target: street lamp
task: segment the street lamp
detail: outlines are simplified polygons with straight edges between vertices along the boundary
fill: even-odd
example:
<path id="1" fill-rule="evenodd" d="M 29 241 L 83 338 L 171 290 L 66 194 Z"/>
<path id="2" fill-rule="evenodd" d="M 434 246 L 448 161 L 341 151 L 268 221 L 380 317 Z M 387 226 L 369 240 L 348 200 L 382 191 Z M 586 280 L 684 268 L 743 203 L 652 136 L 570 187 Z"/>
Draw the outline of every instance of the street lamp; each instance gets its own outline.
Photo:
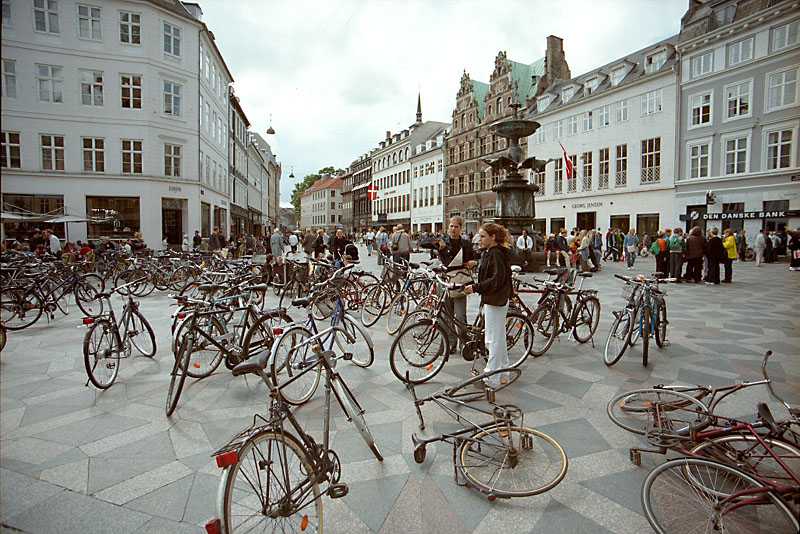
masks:
<path id="1" fill-rule="evenodd" d="M 266 131 L 267 134 L 270 135 L 274 135 L 275 133 L 275 131 L 272 126 L 272 116 L 270 112 L 270 120 L 268 129 Z"/>

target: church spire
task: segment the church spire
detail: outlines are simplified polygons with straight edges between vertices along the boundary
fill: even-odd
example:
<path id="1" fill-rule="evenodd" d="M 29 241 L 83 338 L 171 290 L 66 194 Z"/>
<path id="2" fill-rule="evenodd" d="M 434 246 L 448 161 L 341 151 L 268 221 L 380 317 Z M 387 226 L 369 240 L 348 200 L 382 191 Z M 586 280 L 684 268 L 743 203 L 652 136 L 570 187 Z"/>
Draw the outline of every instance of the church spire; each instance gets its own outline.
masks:
<path id="1" fill-rule="evenodd" d="M 421 97 L 421 93 L 418 93 L 418 101 L 416 117 L 416 124 L 422 124 L 422 118 Z"/>

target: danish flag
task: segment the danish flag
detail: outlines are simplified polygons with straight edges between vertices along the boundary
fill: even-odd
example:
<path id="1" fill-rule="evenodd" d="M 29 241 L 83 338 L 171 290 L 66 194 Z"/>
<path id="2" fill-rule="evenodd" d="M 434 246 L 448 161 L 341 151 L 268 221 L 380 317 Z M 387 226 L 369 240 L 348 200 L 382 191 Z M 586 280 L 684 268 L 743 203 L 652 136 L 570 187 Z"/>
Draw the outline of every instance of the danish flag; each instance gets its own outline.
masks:
<path id="1" fill-rule="evenodd" d="M 372 184 L 368 187 L 367 191 L 368 195 L 368 200 L 372 201 L 377 200 L 378 192 L 376 184 Z"/>
<path id="2" fill-rule="evenodd" d="M 567 179 L 571 179 L 572 178 L 573 170 L 573 166 L 572 162 L 567 155 L 565 150 L 562 144 L 560 143 L 564 156 L 563 160 L 564 159 L 566 170 Z"/>

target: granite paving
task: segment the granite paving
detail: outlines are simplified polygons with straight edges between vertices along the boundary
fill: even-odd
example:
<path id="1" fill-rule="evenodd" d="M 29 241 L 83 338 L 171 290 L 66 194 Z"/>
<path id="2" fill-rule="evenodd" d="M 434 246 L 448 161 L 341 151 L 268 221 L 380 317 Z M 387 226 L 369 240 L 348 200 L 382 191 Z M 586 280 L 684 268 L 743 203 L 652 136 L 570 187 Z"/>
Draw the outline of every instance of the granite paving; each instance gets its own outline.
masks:
<path id="1" fill-rule="evenodd" d="M 644 444 L 643 440 L 616 427 L 606 416 L 606 403 L 620 391 L 662 383 L 717 385 L 761 378 L 761 361 L 766 350 L 775 351 L 768 367 L 777 391 L 795 406 L 800 400 L 800 273 L 788 271 L 786 262 L 756 268 L 754 263 L 735 263 L 733 284 L 672 284 L 668 285 L 669 345 L 661 349 L 652 344 L 648 368 L 641 365 L 641 343 L 628 350 L 619 363 L 609 368 L 602 363 L 602 350 L 616 309 L 622 305 L 622 284 L 612 274 L 649 274 L 653 261 L 648 257 L 629 272 L 622 263 L 604 262 L 602 271 L 585 281 L 585 287 L 598 289 L 602 307 L 600 324 L 593 343 L 580 344 L 563 334 L 544 356 L 526 361 L 521 378 L 497 397 L 499 401 L 518 404 L 524 412 L 525 424 L 554 437 L 566 451 L 570 464 L 566 479 L 550 492 L 532 497 L 491 502 L 479 493 L 454 483 L 452 447 L 442 443 L 430 445 L 424 464 L 414 463 L 411 433 L 429 436 L 458 428 L 457 424 L 433 404 L 423 407 L 428 428 L 421 433 L 409 393 L 389 369 L 388 354 L 393 337 L 386 333 L 384 319 L 368 330 L 375 344 L 376 362 L 366 370 L 342 363 L 338 368 L 366 411 L 366 420 L 386 460 L 378 462 L 336 404 L 332 409 L 331 442 L 342 461 L 342 480 L 349 485 L 349 495 L 337 500 L 322 497 L 326 532 L 359 533 L 522 533 L 531 532 L 638 533 L 650 531 L 639 501 L 641 484 L 650 469 L 664 460 L 661 456 L 645 455 L 639 468 L 628 461 L 628 448 Z M 171 364 L 169 317 L 174 309 L 165 293 L 156 293 L 140 299 L 141 309 L 156 330 L 158 351 L 152 360 L 135 354 L 122 360 L 117 383 L 102 392 L 87 384 L 82 355 L 83 328 L 78 309 L 10 335 L 0 358 L 0 533 L 201 533 L 206 520 L 215 515 L 220 472 L 210 454 L 251 423 L 253 415 L 267 411 L 267 389 L 254 375 L 234 378 L 224 365 L 205 380 L 188 379 L 175 414 L 169 418 L 163 412 Z M 786 412 L 762 387 L 752 387 L 727 399 L 718 408 L 733 417 L 753 417 L 757 401 L 767 401 L 778 418 Z M 422 395 L 466 379 L 471 366 L 455 354 L 435 380 L 418 388 Z M 321 437 L 324 410 L 322 387 L 314 398 L 294 412 L 313 436 Z M 363 268 L 378 273 L 375 256 L 362 258 Z M 471 318 L 477 314 L 479 299 L 473 295 L 467 308 Z M 300 320 L 304 313 L 292 308 L 291 315 Z M 412 261 L 426 259 L 426 254 L 413 254 Z M 270 294 L 268 304 L 277 305 L 277 298 Z M 115 310 L 121 311 L 122 300 L 114 301 Z M 528 295 L 529 305 L 535 306 L 535 295 Z"/>

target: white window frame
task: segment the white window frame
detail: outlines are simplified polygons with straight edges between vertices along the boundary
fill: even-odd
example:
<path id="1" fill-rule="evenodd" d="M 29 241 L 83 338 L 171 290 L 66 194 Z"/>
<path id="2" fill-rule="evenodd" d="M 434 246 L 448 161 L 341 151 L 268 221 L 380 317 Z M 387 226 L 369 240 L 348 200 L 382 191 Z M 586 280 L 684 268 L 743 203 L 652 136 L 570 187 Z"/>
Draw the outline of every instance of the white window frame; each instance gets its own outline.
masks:
<path id="1" fill-rule="evenodd" d="M 615 175 L 614 187 L 627 187 L 628 183 L 628 171 L 630 166 L 629 151 L 629 147 L 628 142 L 615 146 Z M 624 146 L 624 156 L 620 157 L 620 148 Z M 625 169 L 620 169 L 620 162 L 624 162 Z"/>
<path id="2" fill-rule="evenodd" d="M 713 51 L 709 51 L 695 56 L 690 59 L 690 67 L 691 79 L 697 79 L 713 73 L 713 55 L 714 57 Z"/>
<path id="3" fill-rule="evenodd" d="M 662 89 L 657 89 L 641 95 L 641 116 L 651 115 L 663 111 L 662 98 L 663 94 Z"/>
<path id="4" fill-rule="evenodd" d="M 143 174 L 143 140 L 139 139 L 121 139 L 121 174 L 139 175 Z M 126 170 L 126 164 L 125 157 L 127 154 L 130 160 L 128 164 L 129 170 Z"/>
<path id="5" fill-rule="evenodd" d="M 182 93 L 183 85 L 166 79 L 162 83 L 162 90 L 163 100 L 162 115 L 169 117 L 181 118 L 183 114 L 183 98 Z"/>
<path id="6" fill-rule="evenodd" d="M 610 125 L 610 112 L 611 106 L 607 105 L 602 107 L 598 111 L 598 128 L 602 128 Z"/>
<path id="7" fill-rule="evenodd" d="M 181 178 L 182 174 L 181 171 L 182 149 L 182 145 L 171 143 L 167 143 L 163 143 L 164 149 L 164 176 Z"/>
<path id="8" fill-rule="evenodd" d="M 39 33 L 60 34 L 58 8 L 58 0 L 33 0 L 33 23 L 34 31 Z M 38 22 L 35 15 L 41 13 L 43 17 L 42 21 L 44 25 L 44 30 L 37 27 Z"/>
<path id="9" fill-rule="evenodd" d="M 615 69 L 611 71 L 611 85 L 616 86 L 624 80 L 626 73 L 626 69 L 625 65 Z"/>
<path id="10" fill-rule="evenodd" d="M 537 99 L 537 108 L 538 112 L 543 112 L 549 105 L 551 100 L 551 96 L 549 95 L 543 95 Z"/>
<path id="11" fill-rule="evenodd" d="M 42 171 L 64 172 L 65 168 L 65 152 L 66 144 L 64 135 L 52 134 L 39 134 L 40 152 L 40 165 Z M 45 167 L 45 154 L 47 151 L 50 155 L 50 160 L 53 168 Z M 45 145 L 45 138 L 49 138 L 51 144 Z M 61 140 L 60 148 L 56 143 L 57 138 Z M 57 167 L 60 160 L 62 168 Z"/>
<path id="12" fill-rule="evenodd" d="M 578 134 L 579 115 L 575 115 L 567 118 L 567 136 L 572 136 Z"/>
<path id="13" fill-rule="evenodd" d="M 616 102 L 615 107 L 616 123 L 628 121 L 628 103 L 626 99 Z"/>
<path id="14" fill-rule="evenodd" d="M 553 123 L 553 138 L 554 140 L 563 138 L 564 130 L 564 119 L 558 120 Z"/>
<path id="15" fill-rule="evenodd" d="M 17 77 L 16 72 L 16 60 L 2 59 L 2 98 L 17 98 L 17 86 L 16 81 Z"/>
<path id="16" fill-rule="evenodd" d="M 0 148 L 0 168 L 7 169 L 17 169 L 21 168 L 21 137 L 20 132 L 2 131 L 2 142 Z M 16 136 L 15 142 L 12 141 L 11 136 Z M 17 164 L 15 165 L 10 164 L 16 159 Z"/>
<path id="17" fill-rule="evenodd" d="M 594 130 L 593 111 L 590 110 L 583 113 L 583 131 L 586 132 Z"/>
<path id="18" fill-rule="evenodd" d="M 726 134 L 721 137 L 721 156 L 720 175 L 731 176 L 743 175 L 750 172 L 750 154 L 752 147 L 752 134 L 750 130 Z M 744 139 L 746 143 L 745 151 L 744 170 L 737 172 L 728 172 L 727 164 L 728 156 L 728 141 L 739 141 Z M 738 145 L 733 153 L 740 152 Z"/>
<path id="19" fill-rule="evenodd" d="M 575 93 L 575 86 L 571 86 L 566 88 L 561 91 L 561 97 L 563 102 L 566 103 L 570 101 L 574 95 Z"/>
<path id="20" fill-rule="evenodd" d="M 141 109 L 142 107 L 143 92 L 142 75 L 136 74 L 120 73 L 120 104 L 122 109 Z M 129 101 L 130 105 L 126 107 L 125 103 L 126 97 Z M 138 84 L 134 83 L 138 77 Z M 128 78 L 128 83 L 125 82 L 125 78 Z M 138 89 L 138 99 L 136 95 Z"/>
<path id="21" fill-rule="evenodd" d="M 800 75 L 800 67 L 795 66 L 782 69 L 776 71 L 770 72 L 765 75 L 765 97 L 764 101 L 765 109 L 765 113 L 777 111 L 788 108 L 796 107 L 798 100 L 798 89 L 800 85 L 798 78 Z M 794 80 L 791 82 L 794 86 L 794 91 L 792 95 L 792 100 L 787 103 L 784 99 L 780 105 L 774 107 L 770 107 L 771 103 L 771 96 L 770 92 L 771 86 L 771 78 L 774 76 L 783 75 L 784 82 L 782 86 L 788 85 L 785 81 L 786 74 L 794 71 Z M 787 94 L 783 92 L 783 98 Z"/>
<path id="22" fill-rule="evenodd" d="M 7 27 L 12 26 L 11 7 L 11 0 L 2 0 L 2 26 Z"/>
<path id="23" fill-rule="evenodd" d="M 655 137 L 653 138 L 644 139 L 640 142 L 641 152 L 641 172 L 640 185 L 655 183 L 660 183 L 660 178 L 662 163 L 661 159 L 662 151 L 662 137 Z M 645 152 L 642 145 L 651 141 L 653 145 L 653 152 Z M 652 158 L 653 162 L 653 166 L 645 166 L 644 163 L 647 158 Z M 657 141 L 658 149 L 654 149 Z"/>
<path id="24" fill-rule="evenodd" d="M 798 131 L 798 126 L 796 121 L 790 121 L 771 125 L 763 127 L 762 133 L 762 168 L 764 172 L 775 173 L 786 172 L 786 169 L 797 168 L 796 156 L 795 156 Z M 770 147 L 769 142 L 769 136 L 774 133 L 790 131 L 791 138 L 788 151 L 789 155 L 789 167 L 783 167 L 769 168 L 769 151 Z"/>
<path id="25" fill-rule="evenodd" d="M 141 13 L 121 10 L 118 12 L 119 36 L 119 40 L 120 44 L 136 46 L 141 45 L 141 38 L 142 34 L 141 27 Z M 127 29 L 128 42 L 123 40 L 123 28 Z M 137 20 L 133 21 L 135 17 Z"/>
<path id="26" fill-rule="evenodd" d="M 661 67 L 665 64 L 666 60 L 666 50 L 660 50 L 649 55 L 645 59 L 645 73 L 648 74 L 654 73 L 661 69 Z"/>
<path id="27" fill-rule="evenodd" d="M 98 41 L 102 41 L 101 8 L 99 7 L 87 4 L 76 4 L 78 38 L 87 40 Z M 85 9 L 85 14 L 80 12 Z M 88 33 L 84 36 L 84 30 Z M 87 24 L 84 29 L 84 22 Z"/>
<path id="28" fill-rule="evenodd" d="M 104 103 L 104 76 L 103 71 L 87 70 L 80 70 L 79 75 L 81 104 L 85 106 L 103 107 Z"/>
<path id="29" fill-rule="evenodd" d="M 708 90 L 690 95 L 688 101 L 688 113 L 687 124 L 689 130 L 699 128 L 711 126 L 713 125 L 714 102 L 714 90 Z M 702 109 L 707 106 L 708 108 L 708 121 L 704 122 L 694 123 L 695 110 L 701 110 L 699 117 L 701 120 L 703 116 Z M 707 103 L 702 99 L 708 98 Z"/>
<path id="30" fill-rule="evenodd" d="M 42 102 L 59 103 L 63 103 L 63 68 L 60 66 L 40 64 L 35 64 L 36 74 L 36 85 L 37 101 Z M 42 99 L 42 90 L 43 84 L 46 84 L 49 97 L 48 99 Z M 48 71 L 46 76 L 42 76 L 40 69 L 47 67 Z M 58 99 L 55 98 L 58 93 Z M 60 77 L 56 77 L 57 73 Z"/>
<path id="31" fill-rule="evenodd" d="M 164 54 L 169 57 L 177 58 L 181 58 L 182 54 L 182 28 L 168 21 L 164 20 L 162 23 L 162 49 Z"/>
<path id="32" fill-rule="evenodd" d="M 753 86 L 754 78 L 738 81 L 724 86 L 723 91 L 724 99 L 722 117 L 722 122 L 734 121 L 743 118 L 747 118 L 752 116 L 753 108 Z M 748 109 L 747 113 L 738 113 L 729 117 L 729 105 L 732 100 L 740 101 L 743 96 L 747 96 L 747 105 Z M 738 90 L 743 86 L 747 86 L 747 93 L 744 95 Z M 737 88 L 737 94 L 731 99 L 730 91 Z"/>
<path id="33" fill-rule="evenodd" d="M 775 52 L 797 45 L 798 41 L 797 35 L 798 33 L 798 26 L 800 26 L 800 19 L 775 27 L 770 30 L 770 51 Z M 783 30 L 783 37 L 781 38 L 781 42 L 777 42 L 776 33 Z M 792 31 L 794 31 L 794 41 L 791 41 Z"/>
<path id="34" fill-rule="evenodd" d="M 713 149 L 713 137 L 708 137 L 700 139 L 694 139 L 687 142 L 687 148 L 686 153 L 687 157 L 685 178 L 688 180 L 695 180 L 711 178 L 711 168 Z M 692 176 L 692 164 L 694 159 L 698 159 L 698 176 Z M 707 153 L 704 155 L 698 152 L 696 156 L 693 153 L 694 147 L 701 151 L 701 147 L 707 147 Z M 706 175 L 702 176 L 700 171 L 703 167 L 699 163 L 705 162 Z"/>
<path id="35" fill-rule="evenodd" d="M 726 47 L 726 59 L 728 67 L 732 67 L 752 60 L 754 56 L 754 35 L 731 44 Z M 749 57 L 743 57 L 743 51 L 747 42 L 749 45 Z M 731 56 L 735 53 L 738 55 L 738 59 L 734 61 Z"/>
<path id="36" fill-rule="evenodd" d="M 105 173 L 105 138 L 81 137 L 81 166 L 82 172 L 97 173 Z M 88 162 L 90 168 L 86 167 Z M 88 154 L 89 160 L 86 159 Z"/>

